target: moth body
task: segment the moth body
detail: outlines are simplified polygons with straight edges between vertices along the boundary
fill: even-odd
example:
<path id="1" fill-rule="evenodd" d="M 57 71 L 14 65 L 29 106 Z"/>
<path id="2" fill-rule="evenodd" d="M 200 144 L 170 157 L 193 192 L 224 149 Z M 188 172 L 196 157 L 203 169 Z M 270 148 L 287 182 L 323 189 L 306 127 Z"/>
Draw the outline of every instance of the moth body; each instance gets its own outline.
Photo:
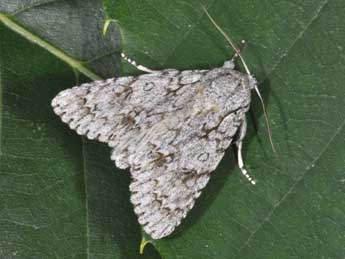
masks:
<path id="1" fill-rule="evenodd" d="M 215 170 L 230 144 L 241 139 L 236 138 L 239 132 L 246 126 L 245 113 L 249 110 L 251 91 L 257 83 L 253 77 L 235 70 L 232 61 L 226 61 L 222 67 L 206 70 L 185 70 L 167 69 L 137 76 L 115 78 L 87 83 L 61 92 L 51 101 L 54 112 L 78 134 L 106 143 L 112 148 L 111 157 L 119 168 L 130 170 L 132 181 L 130 185 L 131 199 L 139 221 L 146 233 L 156 240 L 171 234 L 192 207 L 209 180 L 211 172 Z"/>

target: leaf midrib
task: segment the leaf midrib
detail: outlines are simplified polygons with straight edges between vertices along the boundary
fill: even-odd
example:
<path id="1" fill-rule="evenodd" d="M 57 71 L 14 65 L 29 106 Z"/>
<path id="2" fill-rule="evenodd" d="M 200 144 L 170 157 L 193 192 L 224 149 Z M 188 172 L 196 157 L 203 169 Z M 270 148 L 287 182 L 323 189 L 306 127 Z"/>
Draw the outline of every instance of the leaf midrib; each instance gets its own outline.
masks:
<path id="1" fill-rule="evenodd" d="M 86 253 L 87 259 L 90 257 L 90 228 L 88 222 L 89 224 L 89 208 L 88 195 L 87 180 L 87 176 L 86 172 L 87 168 L 86 162 L 86 158 L 85 151 L 86 153 L 85 146 L 85 137 L 82 136 L 82 148 L 83 165 L 83 169 L 84 175 L 83 173 L 84 184 L 85 204 L 85 209 L 86 213 L 85 217 L 86 223 Z"/>
<path id="2" fill-rule="evenodd" d="M 325 0 L 322 5 L 321 4 L 317 10 L 316 14 L 312 17 L 311 18 L 309 22 L 301 31 L 297 36 L 295 40 L 292 42 L 291 46 L 287 48 L 286 53 L 280 56 L 277 62 L 273 65 L 271 69 L 266 75 L 263 79 L 261 83 L 265 81 L 272 74 L 288 55 L 293 48 L 299 41 L 301 39 L 302 39 L 305 33 L 309 28 L 317 19 L 322 11 L 328 3 L 330 1 L 326 0 Z"/>

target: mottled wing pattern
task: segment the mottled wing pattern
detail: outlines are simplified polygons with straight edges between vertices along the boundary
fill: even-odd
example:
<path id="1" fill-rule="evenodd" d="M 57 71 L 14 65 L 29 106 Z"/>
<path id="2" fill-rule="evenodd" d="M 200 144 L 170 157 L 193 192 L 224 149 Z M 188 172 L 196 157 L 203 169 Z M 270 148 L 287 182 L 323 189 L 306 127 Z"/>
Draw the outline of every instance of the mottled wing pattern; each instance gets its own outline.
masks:
<path id="1" fill-rule="evenodd" d="M 186 215 L 209 180 L 210 174 L 215 169 L 222 158 L 225 150 L 231 143 L 244 118 L 250 102 L 250 81 L 247 76 L 228 68 L 217 68 L 210 70 L 196 70 L 192 71 L 164 70 L 150 74 L 145 74 L 138 77 L 124 77 L 89 83 L 63 91 L 51 102 L 55 112 L 66 123 L 79 134 L 108 143 L 113 148 L 111 157 L 121 169 L 130 167 L 132 182 L 130 186 L 132 202 L 139 220 L 145 231 L 155 239 L 161 238 L 170 234 Z"/>
<path id="2" fill-rule="evenodd" d="M 161 120 L 163 113 L 159 109 L 165 102 L 165 96 L 169 89 L 174 90 L 178 82 L 174 76 L 180 72 L 176 70 L 166 70 L 153 74 L 145 74 L 138 77 L 125 77 L 115 78 L 83 84 L 60 92 L 52 101 L 52 106 L 55 113 L 61 117 L 62 121 L 66 123 L 80 135 L 84 135 L 91 140 L 95 139 L 107 143 L 114 148 L 113 157 L 118 167 L 123 168 L 129 167 L 128 163 L 119 157 L 127 157 L 128 152 L 128 148 L 133 146 L 151 126 Z M 171 107 L 169 112 L 173 112 L 177 108 Z"/>

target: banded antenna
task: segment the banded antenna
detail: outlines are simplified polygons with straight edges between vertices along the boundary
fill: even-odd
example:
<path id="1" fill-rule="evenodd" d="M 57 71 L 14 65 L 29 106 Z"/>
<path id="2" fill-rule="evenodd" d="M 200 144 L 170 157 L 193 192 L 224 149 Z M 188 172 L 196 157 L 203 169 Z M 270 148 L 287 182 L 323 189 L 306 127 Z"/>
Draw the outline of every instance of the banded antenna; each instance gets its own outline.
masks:
<path id="1" fill-rule="evenodd" d="M 225 32 L 215 21 L 208 12 L 204 5 L 202 7 L 204 12 L 205 12 L 209 19 L 217 29 L 224 37 L 234 50 L 235 50 L 236 54 L 240 59 L 243 65 L 245 70 L 249 77 L 254 79 L 254 78 L 250 71 L 239 50 L 230 38 Z M 269 139 L 272 149 L 275 154 L 277 154 L 275 147 L 273 143 L 271 131 L 271 126 L 269 120 L 268 114 L 265 107 L 262 96 L 258 88 L 257 83 L 256 85 L 255 83 L 254 88 L 260 100 L 264 114 L 265 119 L 266 123 L 266 126 L 268 130 Z"/>

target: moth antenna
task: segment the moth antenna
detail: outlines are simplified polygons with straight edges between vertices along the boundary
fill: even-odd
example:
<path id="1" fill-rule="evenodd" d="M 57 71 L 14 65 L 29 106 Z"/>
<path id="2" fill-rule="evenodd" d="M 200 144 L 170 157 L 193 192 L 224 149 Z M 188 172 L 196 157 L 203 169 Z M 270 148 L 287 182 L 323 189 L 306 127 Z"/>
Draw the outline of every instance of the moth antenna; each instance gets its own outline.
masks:
<path id="1" fill-rule="evenodd" d="M 217 29 L 225 38 L 231 46 L 235 51 L 238 57 L 240 58 L 243 65 L 245 69 L 247 74 L 250 76 L 251 76 L 251 74 L 239 50 L 230 38 L 224 31 L 224 30 L 220 28 L 220 27 L 210 15 L 204 6 L 202 6 L 203 9 L 206 14 L 211 22 L 212 22 Z"/>
<path id="2" fill-rule="evenodd" d="M 268 114 L 264 104 L 263 99 L 259 90 L 256 84 L 254 87 L 254 88 L 259 98 L 262 105 L 262 108 L 263 110 L 266 123 L 266 125 L 268 132 L 269 139 L 272 149 L 275 154 L 277 154 L 273 141 L 272 137 L 271 128 L 271 127 Z"/>
<path id="3" fill-rule="evenodd" d="M 127 56 L 126 54 L 122 52 L 121 55 L 121 57 L 125 60 L 130 64 L 135 67 L 139 70 L 140 70 L 144 72 L 151 73 L 155 72 L 155 71 L 148 68 L 142 65 L 138 65 L 136 62 L 136 61 L 133 60 L 128 57 Z"/>
<path id="4" fill-rule="evenodd" d="M 252 78 L 254 78 L 253 77 L 239 50 L 230 38 L 225 32 L 215 21 L 208 12 L 204 5 L 202 7 L 209 19 L 217 29 L 224 37 L 234 50 L 235 50 L 236 54 L 240 59 L 244 67 L 247 74 Z M 268 131 L 269 139 L 272 149 L 275 154 L 277 154 L 275 147 L 273 143 L 271 131 L 271 126 L 269 120 L 268 114 L 265 107 L 261 94 L 256 84 L 255 83 L 254 88 L 260 100 L 264 114 L 266 125 Z"/>

